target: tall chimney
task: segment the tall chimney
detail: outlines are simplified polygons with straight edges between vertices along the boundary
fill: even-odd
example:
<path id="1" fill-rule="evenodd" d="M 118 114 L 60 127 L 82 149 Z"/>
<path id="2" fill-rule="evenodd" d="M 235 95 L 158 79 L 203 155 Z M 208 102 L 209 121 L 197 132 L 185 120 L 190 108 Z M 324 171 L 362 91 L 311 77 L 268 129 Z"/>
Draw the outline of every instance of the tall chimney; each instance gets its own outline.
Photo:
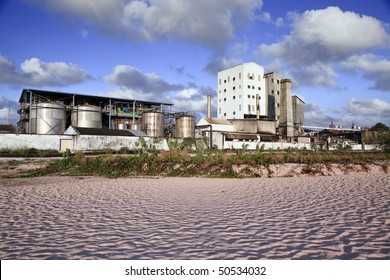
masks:
<path id="1" fill-rule="evenodd" d="M 294 136 L 293 125 L 292 99 L 291 94 L 291 80 L 289 79 L 282 79 L 281 82 L 281 89 L 280 112 L 280 118 L 279 125 L 281 134 L 287 138 L 287 139 L 292 137 Z"/>
<path id="2" fill-rule="evenodd" d="M 211 118 L 211 95 L 207 95 L 207 117 L 210 118 Z"/>

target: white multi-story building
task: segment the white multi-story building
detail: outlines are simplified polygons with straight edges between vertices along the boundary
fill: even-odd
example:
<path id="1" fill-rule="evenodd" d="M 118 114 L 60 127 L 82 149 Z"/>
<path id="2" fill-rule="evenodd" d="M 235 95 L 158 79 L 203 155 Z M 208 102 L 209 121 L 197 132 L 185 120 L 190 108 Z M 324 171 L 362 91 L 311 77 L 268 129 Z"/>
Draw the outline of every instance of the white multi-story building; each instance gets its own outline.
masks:
<path id="1" fill-rule="evenodd" d="M 264 68 L 252 62 L 251 62 L 238 65 L 219 72 L 218 73 L 218 115 L 217 113 L 218 118 L 231 119 L 237 119 L 258 118 L 261 116 L 267 116 L 268 107 L 267 96 L 265 91 Z"/>

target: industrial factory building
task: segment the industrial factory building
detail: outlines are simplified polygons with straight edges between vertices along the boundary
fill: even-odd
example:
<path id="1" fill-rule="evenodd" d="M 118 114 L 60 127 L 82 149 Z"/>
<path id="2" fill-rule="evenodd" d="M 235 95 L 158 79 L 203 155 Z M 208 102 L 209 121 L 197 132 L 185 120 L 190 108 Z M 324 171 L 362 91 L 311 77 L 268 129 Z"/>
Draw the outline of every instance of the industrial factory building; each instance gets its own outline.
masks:
<path id="1" fill-rule="evenodd" d="M 304 111 L 304 102 L 297 96 L 291 96 L 291 80 L 283 78 L 275 72 L 264 74 L 264 68 L 254 62 L 241 64 L 224 70 L 218 73 L 218 85 L 217 90 L 218 106 L 217 119 L 205 118 L 198 122 L 198 126 L 202 129 L 202 134 L 213 140 L 213 144 L 221 148 L 238 148 L 243 145 L 245 145 L 250 148 L 254 148 L 261 142 L 272 142 L 279 141 L 291 143 L 297 142 L 301 142 L 305 145 L 310 143 L 310 139 L 303 139 Z M 229 129 L 221 130 L 221 124 L 230 125 Z M 209 132 L 206 127 L 210 127 Z"/>
<path id="2" fill-rule="evenodd" d="M 134 148 L 141 136 L 145 139 L 148 145 L 161 149 L 167 149 L 167 138 L 201 138 L 207 141 L 210 146 L 222 149 L 241 148 L 245 145 L 250 148 L 256 148 L 260 143 L 264 144 L 282 142 L 290 146 L 300 142 L 308 147 L 310 141 L 302 140 L 304 117 L 304 103 L 298 96 L 291 96 L 291 80 L 282 78 L 275 72 L 264 74 L 264 68 L 250 61 L 219 72 L 217 80 L 218 87 L 217 92 L 217 118 L 211 117 L 211 96 L 208 96 L 208 117 L 201 119 L 195 126 L 195 117 L 193 113 L 183 112 L 172 112 L 172 103 L 157 102 L 69 93 L 29 89 L 23 89 L 19 100 L 20 106 L 19 112 L 20 118 L 15 136 L 2 134 L 2 148 L 13 148 L 30 147 L 46 149 L 53 148 L 58 150 L 115 149 L 123 147 Z"/>

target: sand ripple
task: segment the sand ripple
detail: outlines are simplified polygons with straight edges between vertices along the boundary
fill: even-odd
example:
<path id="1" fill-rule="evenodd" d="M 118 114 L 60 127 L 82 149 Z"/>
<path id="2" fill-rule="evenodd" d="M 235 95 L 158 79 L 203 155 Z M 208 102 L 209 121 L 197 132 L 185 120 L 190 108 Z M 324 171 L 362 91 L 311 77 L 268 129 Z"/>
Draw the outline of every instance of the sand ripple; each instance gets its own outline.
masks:
<path id="1" fill-rule="evenodd" d="M 0 180 L 0 239 L 0 259 L 7 259 L 390 259 L 390 226 L 389 203 L 390 176 L 383 174 L 357 174 L 327 177 L 234 179 L 170 178 L 155 179 L 139 178 L 112 179 L 98 178 L 51 177 L 28 179 Z"/>

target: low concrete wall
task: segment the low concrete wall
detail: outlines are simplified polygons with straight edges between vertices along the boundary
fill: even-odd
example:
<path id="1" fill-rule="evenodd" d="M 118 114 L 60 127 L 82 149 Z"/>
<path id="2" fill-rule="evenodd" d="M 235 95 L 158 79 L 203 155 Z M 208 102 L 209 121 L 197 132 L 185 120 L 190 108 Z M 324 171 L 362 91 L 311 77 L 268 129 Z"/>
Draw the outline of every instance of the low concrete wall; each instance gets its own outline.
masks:
<path id="1" fill-rule="evenodd" d="M 140 148 L 140 145 L 137 146 L 136 142 L 140 144 L 140 137 L 132 137 L 110 136 L 98 136 L 80 135 L 78 136 L 73 136 L 73 150 L 95 150 L 110 149 L 117 150 L 123 147 L 126 147 L 131 150 L 133 149 Z M 158 150 L 169 150 L 168 145 L 166 139 L 157 139 L 148 137 L 144 137 L 144 139 L 149 148 L 154 147 Z"/>
<path id="2" fill-rule="evenodd" d="M 20 149 L 27 149 L 31 148 L 40 149 L 45 149 L 60 150 L 60 139 L 67 138 L 61 135 L 38 135 L 32 134 L 34 135 L 26 134 L 0 134 L 0 149 L 9 149 L 13 150 Z"/>

